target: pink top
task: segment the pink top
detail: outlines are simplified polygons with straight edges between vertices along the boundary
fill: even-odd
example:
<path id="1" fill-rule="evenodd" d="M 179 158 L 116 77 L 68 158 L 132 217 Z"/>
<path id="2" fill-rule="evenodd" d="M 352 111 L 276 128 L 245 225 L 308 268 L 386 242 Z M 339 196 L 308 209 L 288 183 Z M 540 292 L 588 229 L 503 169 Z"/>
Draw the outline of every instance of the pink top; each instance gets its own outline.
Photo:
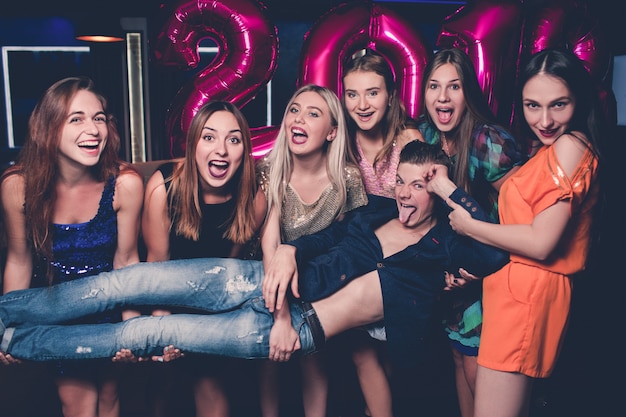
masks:
<path id="1" fill-rule="evenodd" d="M 383 196 L 390 198 L 395 198 L 395 189 L 397 169 L 401 148 L 394 143 L 391 153 L 387 159 L 379 161 L 377 165 L 377 172 L 365 157 L 361 147 L 357 139 L 356 144 L 360 158 L 359 167 L 366 190 L 368 194 Z"/>

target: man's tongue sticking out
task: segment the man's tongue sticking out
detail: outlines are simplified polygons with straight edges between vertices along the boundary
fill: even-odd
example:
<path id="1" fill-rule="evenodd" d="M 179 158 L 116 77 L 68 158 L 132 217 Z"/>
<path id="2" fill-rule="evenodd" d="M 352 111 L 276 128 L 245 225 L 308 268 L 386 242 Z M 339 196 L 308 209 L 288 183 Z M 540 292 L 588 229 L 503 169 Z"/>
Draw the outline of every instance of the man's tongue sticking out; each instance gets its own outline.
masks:
<path id="1" fill-rule="evenodd" d="M 411 215 L 416 211 L 416 207 L 412 206 L 400 205 L 399 208 L 399 220 L 402 224 L 406 224 L 409 220 Z"/>

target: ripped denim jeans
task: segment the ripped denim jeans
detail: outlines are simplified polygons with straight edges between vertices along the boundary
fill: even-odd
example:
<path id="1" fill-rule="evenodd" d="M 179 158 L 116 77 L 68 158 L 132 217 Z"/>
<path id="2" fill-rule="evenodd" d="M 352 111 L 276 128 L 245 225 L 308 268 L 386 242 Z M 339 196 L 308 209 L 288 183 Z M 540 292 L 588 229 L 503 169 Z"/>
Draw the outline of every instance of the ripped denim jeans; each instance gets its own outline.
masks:
<path id="1" fill-rule="evenodd" d="M 269 334 L 274 321 L 273 316 L 266 308 L 262 297 L 261 284 L 264 273 L 261 261 L 243 260 L 224 258 L 212 258 L 143 263 L 89 277 L 44 288 L 13 291 L 0 297 L 0 350 L 21 359 L 39 361 L 106 358 L 110 357 L 123 348 L 128 348 L 137 356 L 160 355 L 165 346 L 173 345 L 187 352 L 253 359 L 266 359 L 269 355 Z M 197 309 L 199 314 L 175 314 L 159 317 L 142 316 L 118 323 L 63 325 L 68 321 L 88 315 L 116 308 L 128 308 L 142 306 L 175 307 Z M 315 345 L 301 303 L 290 303 L 292 324 L 300 336 L 302 354 L 315 352 Z"/>

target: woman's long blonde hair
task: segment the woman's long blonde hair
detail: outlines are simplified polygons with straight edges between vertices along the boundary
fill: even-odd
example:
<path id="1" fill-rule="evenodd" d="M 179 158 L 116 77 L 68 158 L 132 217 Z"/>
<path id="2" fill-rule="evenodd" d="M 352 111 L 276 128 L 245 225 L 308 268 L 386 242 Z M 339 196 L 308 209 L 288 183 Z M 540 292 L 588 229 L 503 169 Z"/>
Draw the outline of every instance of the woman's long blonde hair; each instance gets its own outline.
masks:
<path id="1" fill-rule="evenodd" d="M 298 96 L 305 92 L 314 92 L 324 99 L 329 108 L 332 126 L 337 129 L 335 140 L 325 143 L 325 150 L 327 171 L 330 182 L 337 191 L 340 199 L 341 207 L 345 207 L 347 194 L 344 171 L 349 161 L 353 163 L 348 156 L 348 137 L 345 120 L 341 104 L 336 94 L 328 88 L 312 84 L 308 84 L 299 88 L 294 94 L 287 105 L 283 117 L 284 121 L 290 108 Z M 290 180 L 293 167 L 293 159 L 289 148 L 287 131 L 283 121 L 272 149 L 266 157 L 265 162 L 269 167 L 268 175 L 269 179 L 267 192 L 268 208 L 276 210 L 277 215 L 280 216 L 282 203 L 286 187 Z"/>

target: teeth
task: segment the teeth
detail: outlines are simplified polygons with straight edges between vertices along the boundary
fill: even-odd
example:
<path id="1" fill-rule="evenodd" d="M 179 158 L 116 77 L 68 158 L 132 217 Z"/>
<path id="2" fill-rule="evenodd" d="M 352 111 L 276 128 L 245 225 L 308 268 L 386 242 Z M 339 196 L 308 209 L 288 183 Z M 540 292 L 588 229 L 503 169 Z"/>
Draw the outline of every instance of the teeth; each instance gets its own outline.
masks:
<path id="1" fill-rule="evenodd" d="M 224 161 L 211 161 L 209 164 L 213 166 L 223 167 L 227 167 L 229 165 L 228 162 Z"/>
<path id="2" fill-rule="evenodd" d="M 85 141 L 80 143 L 79 142 L 78 146 L 93 147 L 97 146 L 99 145 L 99 141 Z"/>

